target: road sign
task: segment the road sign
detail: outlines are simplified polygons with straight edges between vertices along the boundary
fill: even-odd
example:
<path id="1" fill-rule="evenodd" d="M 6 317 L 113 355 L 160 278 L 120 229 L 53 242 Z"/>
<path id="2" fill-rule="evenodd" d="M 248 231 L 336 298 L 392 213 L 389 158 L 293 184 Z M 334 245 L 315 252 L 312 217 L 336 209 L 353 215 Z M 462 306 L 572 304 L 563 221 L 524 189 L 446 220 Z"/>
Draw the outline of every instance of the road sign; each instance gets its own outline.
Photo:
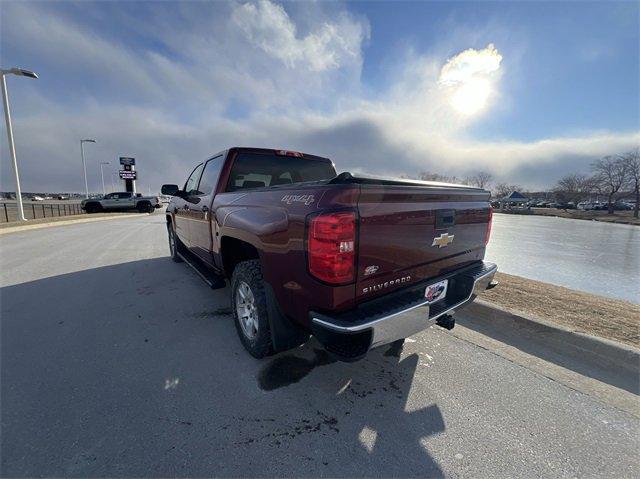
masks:
<path id="1" fill-rule="evenodd" d="M 128 180 L 136 180 L 137 178 L 137 172 L 134 170 L 119 170 L 119 175 L 121 179 Z"/>
<path id="2" fill-rule="evenodd" d="M 135 158 L 129 157 L 121 157 L 119 158 L 121 166 L 122 165 L 129 166 L 135 165 Z"/>

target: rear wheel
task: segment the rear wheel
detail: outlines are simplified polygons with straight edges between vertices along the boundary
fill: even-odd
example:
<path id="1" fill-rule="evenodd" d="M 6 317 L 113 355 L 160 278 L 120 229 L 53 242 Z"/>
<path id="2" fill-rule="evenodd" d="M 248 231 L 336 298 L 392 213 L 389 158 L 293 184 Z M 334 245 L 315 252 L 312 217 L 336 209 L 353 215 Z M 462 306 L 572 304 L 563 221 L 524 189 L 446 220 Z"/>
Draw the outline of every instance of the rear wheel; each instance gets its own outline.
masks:
<path id="1" fill-rule="evenodd" d="M 259 359 L 263 358 L 272 353 L 272 340 L 268 317 L 266 297 L 259 259 L 239 263 L 234 270 L 231 282 L 231 301 L 237 333 L 243 345 L 252 356 Z"/>
<path id="2" fill-rule="evenodd" d="M 153 212 L 153 206 L 148 202 L 142 202 L 137 205 L 137 208 L 138 212 L 143 213 L 149 213 Z"/>
<path id="3" fill-rule="evenodd" d="M 98 203 L 89 203 L 85 205 L 85 209 L 86 213 L 90 214 L 93 213 L 97 213 L 101 211 L 102 210 L 102 206 Z"/>
<path id="4" fill-rule="evenodd" d="M 167 223 L 169 245 L 171 257 L 174 262 L 183 262 L 182 258 L 178 254 L 179 240 L 176 235 L 172 227 L 171 223 Z"/>

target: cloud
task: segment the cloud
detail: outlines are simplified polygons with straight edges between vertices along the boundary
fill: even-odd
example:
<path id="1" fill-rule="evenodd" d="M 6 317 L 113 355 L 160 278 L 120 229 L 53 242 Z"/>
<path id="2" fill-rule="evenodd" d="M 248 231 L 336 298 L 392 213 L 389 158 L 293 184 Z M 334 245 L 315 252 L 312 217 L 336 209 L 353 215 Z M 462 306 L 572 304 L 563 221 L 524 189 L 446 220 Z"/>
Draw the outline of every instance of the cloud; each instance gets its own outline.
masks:
<path id="1" fill-rule="evenodd" d="M 489 44 L 487 47 L 481 50 L 477 50 L 470 48 L 456 55 L 447 61 L 441 70 L 439 80 L 442 85 L 454 85 L 463 84 L 479 77 L 486 77 L 498 71 L 502 60 L 502 56 L 498 51 L 493 44 Z"/>
<path id="2" fill-rule="evenodd" d="M 297 38 L 297 28 L 283 7 L 266 0 L 255 3 L 245 3 L 234 7 L 232 18 L 235 24 L 246 36 L 250 42 L 272 57 L 279 60 L 287 67 L 293 68 L 297 65 L 303 65 L 311 70 L 320 72 L 338 68 L 346 62 L 360 62 L 360 47 L 364 38 L 368 35 L 366 26 L 353 20 L 347 15 L 340 15 L 337 22 L 321 22 L 316 30 L 301 38 Z"/>
<path id="3" fill-rule="evenodd" d="M 483 168 L 500 177 L 532 187 L 552 184 L 560 174 L 587 167 L 598 156 L 624 151 L 640 141 L 638 133 L 591 132 L 530 142 L 475 140 L 467 135 L 468 126 L 484 117 L 500 93 L 502 54 L 492 43 L 482 50 L 466 49 L 448 59 L 432 55 L 407 54 L 406 60 L 394 68 L 393 82 L 386 89 L 370 91 L 361 80 L 364 45 L 370 33 L 367 20 L 355 16 L 339 4 L 303 3 L 283 6 L 265 0 L 258 3 L 190 3 L 186 9 L 170 4 L 138 4 L 130 11 L 128 4 L 91 4 L 91 12 L 102 20 L 87 24 L 86 5 L 4 3 L 0 36 L 7 61 L 35 69 L 42 75 L 36 82 L 11 81 L 15 134 L 24 191 L 82 191 L 83 183 L 78 142 L 81 137 L 95 137 L 99 142 L 86 148 L 90 190 L 100 191 L 99 161 L 112 162 L 105 171 L 107 185 L 121 155 L 137 157 L 141 191 L 156 191 L 161 183 L 180 183 L 196 163 L 227 147 L 241 145 L 294 149 L 331 157 L 339 169 L 397 176 L 427 170 L 461 176 Z M 8 161 L 0 163 L 0 189 L 12 190 Z M 120 25 L 129 35 L 106 26 Z M 5 134 L 1 146 L 7 152 Z"/>

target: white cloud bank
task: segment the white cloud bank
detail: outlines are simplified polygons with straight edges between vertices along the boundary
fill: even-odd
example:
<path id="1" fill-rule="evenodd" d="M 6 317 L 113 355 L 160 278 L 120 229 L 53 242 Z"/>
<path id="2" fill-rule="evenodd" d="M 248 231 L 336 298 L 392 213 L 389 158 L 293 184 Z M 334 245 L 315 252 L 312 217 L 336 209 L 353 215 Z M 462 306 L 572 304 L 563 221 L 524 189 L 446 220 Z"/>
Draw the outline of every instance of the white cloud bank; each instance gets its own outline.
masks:
<path id="1" fill-rule="evenodd" d="M 413 57 L 395 72 L 395 81 L 386 91 L 365 95 L 361 79 L 364 43 L 370 36 L 367 20 L 352 15 L 337 4 L 297 4 L 290 10 L 267 0 L 258 3 L 190 4 L 176 11 L 165 4 L 153 4 L 144 21 L 118 9 L 118 19 L 135 34 L 128 43 L 124 35 L 85 26 L 84 13 L 97 5 L 79 4 L 75 16 L 58 10 L 55 4 L 4 4 L 0 32 L 4 56 L 10 51 L 11 61 L 45 73 L 36 83 L 12 82 L 16 138 L 24 190 L 82 190 L 78 139 L 93 136 L 99 141 L 87 149 L 90 187 L 99 191 L 99 161 L 110 161 L 115 172 L 118 155 L 137 157 L 141 189 L 155 191 L 162 182 L 181 182 L 191 167 L 209 155 L 233 145 L 249 145 L 294 149 L 331 157 L 340 170 L 356 170 L 397 176 L 427 170 L 460 175 L 483 169 L 499 177 L 534 187 L 552 184 L 562 173 L 585 168 L 596 157 L 626 150 L 640 142 L 639 133 L 596 132 L 537 141 L 480 141 L 467 137 L 466 127 L 488 115 L 500 95 L 503 59 L 498 47 L 491 44 L 481 49 L 467 49 L 448 59 Z M 0 188 L 12 190 L 8 162 L 2 161 Z"/>
<path id="2" fill-rule="evenodd" d="M 299 65 L 317 72 L 339 68 L 346 63 L 360 63 L 361 44 L 367 32 L 360 23 L 354 21 L 347 15 L 340 15 L 337 22 L 329 21 L 321 23 L 318 28 L 302 38 L 298 38 L 296 26 L 282 6 L 266 0 L 261 0 L 255 4 L 247 3 L 238 5 L 233 9 L 232 18 L 235 24 L 246 36 L 249 41 L 269 55 L 281 61 L 292 70 Z"/>

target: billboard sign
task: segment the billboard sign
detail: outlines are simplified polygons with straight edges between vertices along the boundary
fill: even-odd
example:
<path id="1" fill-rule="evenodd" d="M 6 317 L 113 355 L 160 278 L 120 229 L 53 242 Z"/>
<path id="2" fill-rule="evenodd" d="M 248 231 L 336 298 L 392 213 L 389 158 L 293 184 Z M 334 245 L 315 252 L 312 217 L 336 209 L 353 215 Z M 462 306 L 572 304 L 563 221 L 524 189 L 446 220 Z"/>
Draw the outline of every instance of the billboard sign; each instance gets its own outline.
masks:
<path id="1" fill-rule="evenodd" d="M 119 175 L 121 179 L 128 180 L 136 180 L 137 178 L 137 172 L 133 170 L 119 170 Z"/>
<path id="2" fill-rule="evenodd" d="M 135 158 L 129 157 L 120 157 L 119 160 L 120 160 L 120 164 L 124 166 L 131 166 L 135 165 Z"/>

